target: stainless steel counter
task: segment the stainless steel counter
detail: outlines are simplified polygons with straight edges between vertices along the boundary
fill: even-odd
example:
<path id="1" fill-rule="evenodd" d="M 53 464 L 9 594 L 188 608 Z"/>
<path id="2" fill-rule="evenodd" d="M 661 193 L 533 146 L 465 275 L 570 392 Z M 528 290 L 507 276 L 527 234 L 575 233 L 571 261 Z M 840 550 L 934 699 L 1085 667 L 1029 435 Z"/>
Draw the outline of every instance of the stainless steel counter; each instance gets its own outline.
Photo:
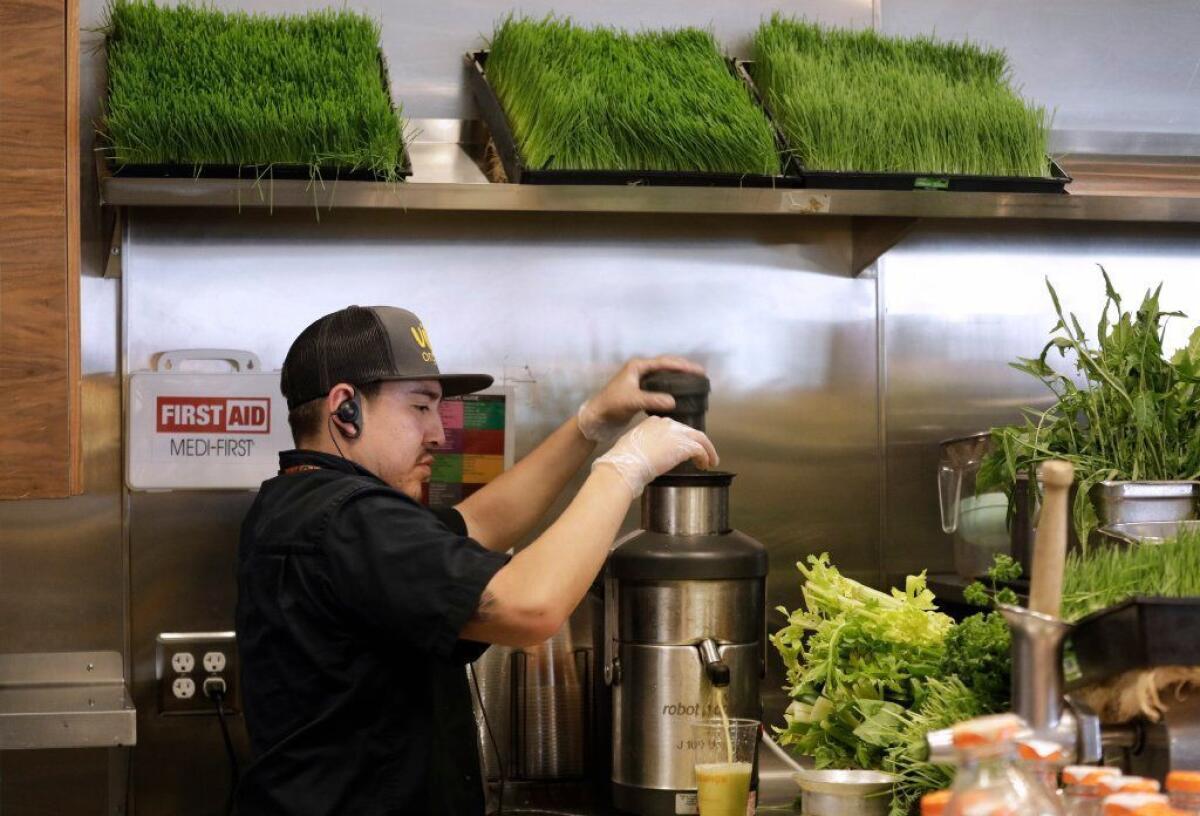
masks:
<path id="1" fill-rule="evenodd" d="M 760 742 L 759 755 L 759 789 L 758 814 L 775 814 L 798 813 L 794 806 L 799 794 L 799 789 L 792 777 L 794 770 L 800 766 L 780 755 L 781 749 Z M 619 812 L 608 806 L 563 807 L 543 808 L 513 806 L 507 796 L 503 813 L 512 816 L 623 816 Z"/>

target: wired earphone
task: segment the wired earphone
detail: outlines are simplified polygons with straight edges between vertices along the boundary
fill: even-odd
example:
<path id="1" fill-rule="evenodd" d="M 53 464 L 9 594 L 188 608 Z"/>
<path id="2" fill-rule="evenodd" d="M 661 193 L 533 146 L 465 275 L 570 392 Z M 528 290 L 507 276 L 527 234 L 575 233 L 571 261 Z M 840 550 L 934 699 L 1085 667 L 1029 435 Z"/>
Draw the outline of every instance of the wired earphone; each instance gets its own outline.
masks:
<path id="1" fill-rule="evenodd" d="M 336 424 L 338 432 L 345 438 L 351 440 L 361 437 L 363 426 L 363 419 L 360 395 L 356 387 L 352 387 L 352 395 L 341 403 L 338 406 L 334 413 L 329 416 L 329 435 L 340 455 L 344 458 L 349 459 L 341 449 L 339 444 L 333 433 L 333 428 Z M 342 422 L 351 427 L 347 428 L 333 422 L 335 417 Z"/>

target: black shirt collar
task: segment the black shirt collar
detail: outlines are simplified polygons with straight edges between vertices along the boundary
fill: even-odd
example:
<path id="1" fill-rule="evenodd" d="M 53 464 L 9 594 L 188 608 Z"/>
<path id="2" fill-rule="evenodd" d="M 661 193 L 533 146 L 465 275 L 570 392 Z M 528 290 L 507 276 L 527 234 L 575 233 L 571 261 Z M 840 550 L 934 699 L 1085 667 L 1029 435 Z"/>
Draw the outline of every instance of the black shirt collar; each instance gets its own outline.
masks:
<path id="1" fill-rule="evenodd" d="M 318 451 L 302 449 L 294 449 L 281 452 L 279 458 L 281 472 L 289 468 L 306 465 L 353 474 L 361 475 L 383 483 L 383 480 L 367 469 L 343 457 Z"/>

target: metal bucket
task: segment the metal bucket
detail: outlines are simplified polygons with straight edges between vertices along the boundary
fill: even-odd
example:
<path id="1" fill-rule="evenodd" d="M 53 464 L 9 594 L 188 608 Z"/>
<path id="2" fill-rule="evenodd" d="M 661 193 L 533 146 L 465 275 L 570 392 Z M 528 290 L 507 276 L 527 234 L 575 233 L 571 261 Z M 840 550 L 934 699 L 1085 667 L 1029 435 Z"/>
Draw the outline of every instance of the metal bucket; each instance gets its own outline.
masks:
<path id="1" fill-rule="evenodd" d="M 805 770 L 795 772 L 793 777 L 801 789 L 801 815 L 806 816 L 887 816 L 891 803 L 890 792 L 896 779 L 894 775 L 877 771 L 859 770 Z"/>
<path id="2" fill-rule="evenodd" d="M 1089 495 L 1095 509 L 1101 527 L 1122 524 L 1134 524 L 1158 522 L 1175 522 L 1197 518 L 1197 507 L 1200 500 L 1200 482 L 1192 481 L 1106 481 L 1093 486 Z"/>

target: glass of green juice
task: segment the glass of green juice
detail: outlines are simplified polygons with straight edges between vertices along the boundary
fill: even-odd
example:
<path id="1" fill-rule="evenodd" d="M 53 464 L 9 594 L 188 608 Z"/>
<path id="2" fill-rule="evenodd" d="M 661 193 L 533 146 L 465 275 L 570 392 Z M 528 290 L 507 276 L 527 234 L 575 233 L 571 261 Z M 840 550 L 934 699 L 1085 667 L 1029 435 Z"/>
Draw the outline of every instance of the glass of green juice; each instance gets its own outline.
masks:
<path id="1" fill-rule="evenodd" d="M 757 720 L 736 718 L 713 718 L 691 722 L 691 742 L 694 747 L 695 774 L 697 786 L 697 803 L 700 816 L 747 816 L 751 779 L 757 747 L 760 724 Z"/>

